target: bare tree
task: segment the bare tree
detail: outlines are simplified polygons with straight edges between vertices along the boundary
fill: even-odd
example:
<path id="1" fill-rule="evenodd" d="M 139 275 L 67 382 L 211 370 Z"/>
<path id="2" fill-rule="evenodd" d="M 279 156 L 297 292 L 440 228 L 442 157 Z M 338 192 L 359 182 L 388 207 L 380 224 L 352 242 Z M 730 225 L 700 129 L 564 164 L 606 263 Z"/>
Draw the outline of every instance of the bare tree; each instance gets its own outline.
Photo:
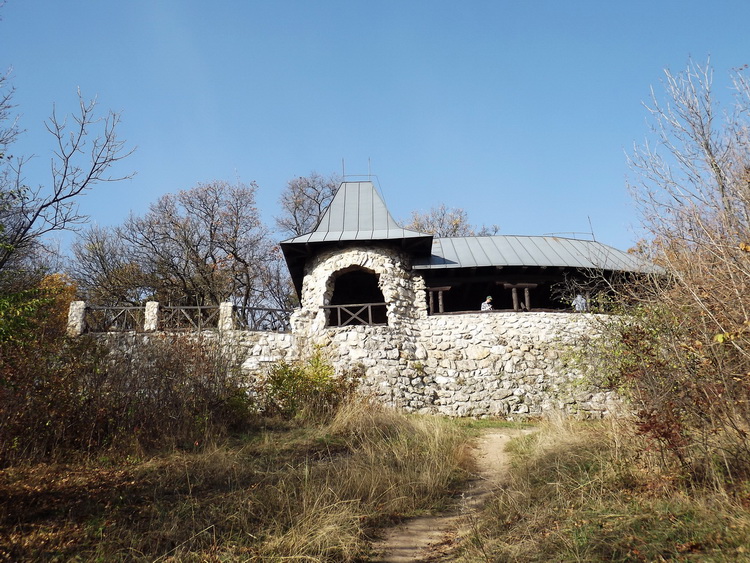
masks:
<path id="1" fill-rule="evenodd" d="M 112 230 L 90 229 L 74 246 L 76 263 L 72 269 L 74 277 L 87 290 L 87 297 L 111 303 L 151 298 L 170 305 L 214 305 L 230 300 L 240 307 L 284 305 L 283 276 L 279 269 L 280 256 L 260 218 L 255 202 L 256 184 L 231 184 L 216 181 L 162 196 L 143 217 L 131 216 L 123 225 Z"/>
<path id="2" fill-rule="evenodd" d="M 90 302 L 102 305 L 110 305 L 119 304 L 138 305 L 151 298 L 154 290 L 151 286 L 151 281 L 133 255 L 132 249 L 125 242 L 118 228 L 110 228 L 94 226 L 81 232 L 72 245 L 73 258 L 68 268 L 71 277 L 76 280 L 77 286 Z"/>
<path id="3" fill-rule="evenodd" d="M 75 228 L 88 218 L 78 210 L 78 197 L 100 182 L 110 182 L 130 177 L 109 175 L 111 167 L 132 153 L 117 136 L 116 129 L 120 121 L 119 114 L 111 111 L 104 117 L 96 117 L 96 100 L 86 101 L 78 92 L 79 105 L 77 114 L 66 117 L 59 117 L 55 108 L 45 125 L 55 142 L 54 156 L 51 160 L 51 183 L 47 186 L 29 187 L 24 176 L 24 167 L 30 157 L 6 158 L 0 185 L 0 272 L 10 265 L 13 259 L 40 242 L 43 236 L 51 232 Z M 0 119 L 9 119 L 13 90 L 6 90 L 0 101 Z M 0 131 L 0 138 L 4 141 L 3 149 L 7 151 L 7 144 L 14 140 L 18 133 L 17 124 L 14 122 Z"/>
<path id="4" fill-rule="evenodd" d="M 18 126 L 18 119 L 12 116 L 12 111 L 14 107 L 12 100 L 15 91 L 9 82 L 9 71 L 5 74 L 0 76 L 0 159 L 5 158 L 5 152 L 8 146 L 12 144 L 20 132 Z"/>
<path id="5" fill-rule="evenodd" d="M 341 182 L 341 178 L 335 174 L 325 177 L 315 172 L 311 172 L 308 176 L 295 178 L 289 181 L 280 198 L 282 214 L 276 218 L 276 224 L 282 233 L 295 236 L 307 233 L 314 229 L 333 198 Z"/>
<path id="6" fill-rule="evenodd" d="M 719 450 L 727 473 L 713 474 L 720 481 L 750 472 L 750 386 L 746 385 L 750 366 L 750 119 L 750 89 L 745 68 L 735 70 L 731 76 L 735 94 L 728 106 L 721 106 L 713 90 L 712 67 L 690 62 L 682 73 L 664 72 L 663 92 L 653 91 L 647 107 L 652 128 L 648 141 L 634 149 L 630 162 L 635 176 L 629 187 L 639 207 L 648 236 L 641 249 L 664 269 L 663 274 L 654 276 L 646 283 L 623 286 L 622 295 L 628 316 L 617 328 L 616 338 L 610 339 L 598 361 L 613 364 L 613 381 L 624 389 L 630 389 L 642 431 L 648 434 L 687 471 L 707 471 Z"/>
<path id="7" fill-rule="evenodd" d="M 750 254 L 743 249 L 750 241 L 750 87 L 742 68 L 732 75 L 735 96 L 733 106 L 727 111 L 721 111 L 712 92 L 712 68 L 691 62 L 684 72 L 676 74 L 665 70 L 664 86 L 666 102 L 662 102 L 652 91 L 652 101 L 647 107 L 651 115 L 654 141 L 635 148 L 630 162 L 639 180 L 629 186 L 639 205 L 645 226 L 651 234 L 655 248 L 650 251 L 673 275 L 676 282 L 685 289 L 710 322 L 711 330 L 726 332 L 734 330 L 750 318 L 750 301 L 741 281 L 750 278 Z M 709 281 L 722 282 L 704 295 L 698 288 Z"/>
<path id="8" fill-rule="evenodd" d="M 469 222 L 467 212 L 461 208 L 449 208 L 444 203 L 425 212 L 412 211 L 410 219 L 404 226 L 405 228 L 440 237 L 485 236 L 496 234 L 500 229 L 496 224 L 491 227 L 482 226 L 479 230 Z"/>

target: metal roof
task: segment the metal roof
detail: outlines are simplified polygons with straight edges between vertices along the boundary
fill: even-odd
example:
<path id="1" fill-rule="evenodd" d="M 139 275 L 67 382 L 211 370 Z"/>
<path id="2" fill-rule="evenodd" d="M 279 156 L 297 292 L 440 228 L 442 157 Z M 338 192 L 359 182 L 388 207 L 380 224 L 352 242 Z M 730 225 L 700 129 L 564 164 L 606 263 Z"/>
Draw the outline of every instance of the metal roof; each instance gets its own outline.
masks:
<path id="1" fill-rule="evenodd" d="M 342 182 L 331 203 L 318 224 L 312 232 L 283 241 L 282 244 L 352 241 L 392 240 L 431 237 L 431 235 L 405 229 L 399 226 L 390 214 L 381 197 L 371 182 L 363 181 L 360 182 Z"/>
<path id="2" fill-rule="evenodd" d="M 396 245 L 412 257 L 414 270 L 465 269 L 484 267 L 518 266 L 523 267 L 562 267 L 616 271 L 654 272 L 659 270 L 629 254 L 598 242 L 547 236 L 507 236 L 435 238 L 431 235 L 402 228 L 394 221 L 372 181 L 343 182 L 314 231 L 280 242 L 297 294 L 301 295 L 305 263 L 324 248 L 348 242 L 376 242 Z"/>
<path id="3" fill-rule="evenodd" d="M 312 232 L 300 235 L 280 243 L 289 271 L 298 294 L 301 295 L 304 267 L 308 259 L 325 247 L 338 246 L 346 242 L 377 242 L 399 247 L 411 256 L 427 256 L 431 249 L 432 235 L 404 229 L 398 225 L 389 212 L 372 182 L 343 182 L 318 224 Z"/>
<path id="4" fill-rule="evenodd" d="M 549 236 L 501 236 L 433 238 L 431 257 L 415 257 L 413 263 L 414 269 L 435 269 L 509 266 L 568 267 L 617 271 L 647 272 L 653 270 L 653 266 L 645 263 L 636 256 L 595 241 L 581 240 Z"/>

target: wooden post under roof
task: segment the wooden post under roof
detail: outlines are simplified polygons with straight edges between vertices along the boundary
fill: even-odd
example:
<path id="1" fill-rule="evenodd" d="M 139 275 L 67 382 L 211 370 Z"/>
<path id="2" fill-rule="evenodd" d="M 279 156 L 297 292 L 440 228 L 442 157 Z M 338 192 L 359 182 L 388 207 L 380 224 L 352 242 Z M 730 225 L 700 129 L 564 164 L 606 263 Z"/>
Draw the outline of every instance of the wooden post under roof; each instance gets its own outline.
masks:
<path id="1" fill-rule="evenodd" d="M 536 288 L 539 284 L 531 283 L 518 283 L 496 282 L 500 285 L 503 285 L 504 289 L 511 289 L 512 292 L 513 308 L 515 312 L 521 310 L 518 292 L 518 289 L 524 289 L 524 305 L 526 310 L 531 310 L 530 289 Z"/>
<path id="2" fill-rule="evenodd" d="M 429 295 L 429 314 L 434 314 L 434 294 L 437 293 L 438 295 L 438 312 L 443 314 L 444 310 L 443 292 L 451 289 L 451 286 L 444 286 L 440 287 L 433 287 L 427 288 Z"/>

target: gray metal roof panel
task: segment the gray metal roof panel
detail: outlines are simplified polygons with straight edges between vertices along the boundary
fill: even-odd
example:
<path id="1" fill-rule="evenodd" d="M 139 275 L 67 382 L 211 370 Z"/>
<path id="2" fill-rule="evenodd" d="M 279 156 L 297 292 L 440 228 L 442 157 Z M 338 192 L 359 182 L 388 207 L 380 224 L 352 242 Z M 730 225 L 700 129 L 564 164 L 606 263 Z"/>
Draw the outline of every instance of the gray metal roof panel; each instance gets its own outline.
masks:
<path id="1" fill-rule="evenodd" d="M 431 235 L 405 229 L 399 226 L 390 214 L 372 182 L 346 182 L 342 183 L 315 229 L 311 232 L 283 241 L 284 244 L 317 242 L 367 240 L 388 240 L 409 238 L 430 237 Z"/>
<path id="2" fill-rule="evenodd" d="M 462 268 L 496 266 L 574 267 L 611 270 L 638 271 L 651 270 L 651 266 L 640 261 L 637 257 L 599 242 L 544 236 L 492 236 L 488 237 L 462 237 L 433 239 L 432 256 L 414 259 L 414 269 Z"/>

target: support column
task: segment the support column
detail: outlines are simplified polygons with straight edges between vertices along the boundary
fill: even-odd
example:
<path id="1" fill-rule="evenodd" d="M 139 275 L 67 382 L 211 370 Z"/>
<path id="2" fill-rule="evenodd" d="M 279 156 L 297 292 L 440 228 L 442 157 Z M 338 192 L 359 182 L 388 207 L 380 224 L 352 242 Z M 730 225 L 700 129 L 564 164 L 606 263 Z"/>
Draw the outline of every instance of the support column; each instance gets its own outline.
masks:
<path id="1" fill-rule="evenodd" d="M 501 283 L 505 289 L 511 289 L 512 294 L 513 306 L 514 311 L 518 312 L 518 311 L 523 310 L 530 311 L 531 309 L 530 290 L 536 288 L 538 284 L 532 283 L 520 283 L 497 282 L 499 284 Z M 524 299 L 523 306 L 521 306 L 518 289 L 524 289 Z"/>
<path id="2" fill-rule="evenodd" d="M 435 314 L 435 293 L 437 293 L 438 300 L 438 312 L 443 314 L 444 310 L 444 305 L 443 292 L 451 289 L 451 286 L 444 286 L 440 287 L 435 287 L 427 288 L 429 300 L 428 304 L 429 308 L 429 314 Z"/>
<path id="3" fill-rule="evenodd" d="M 234 330 L 235 328 L 234 305 L 229 302 L 224 302 L 220 304 L 219 313 L 218 327 L 220 331 L 230 330 Z"/>
<path id="4" fill-rule="evenodd" d="M 144 317 L 144 326 L 143 328 L 145 332 L 153 332 L 158 330 L 159 312 L 159 302 L 153 301 L 146 302 Z"/>
<path id="5" fill-rule="evenodd" d="M 70 303 L 68 316 L 67 331 L 67 335 L 74 338 L 83 334 L 85 329 L 85 315 L 86 305 L 85 301 L 74 301 Z"/>
<path id="6" fill-rule="evenodd" d="M 517 288 L 518 287 L 514 286 L 510 289 L 512 290 L 512 295 L 513 307 L 514 311 L 519 311 L 520 306 L 519 305 L 519 300 Z"/>

